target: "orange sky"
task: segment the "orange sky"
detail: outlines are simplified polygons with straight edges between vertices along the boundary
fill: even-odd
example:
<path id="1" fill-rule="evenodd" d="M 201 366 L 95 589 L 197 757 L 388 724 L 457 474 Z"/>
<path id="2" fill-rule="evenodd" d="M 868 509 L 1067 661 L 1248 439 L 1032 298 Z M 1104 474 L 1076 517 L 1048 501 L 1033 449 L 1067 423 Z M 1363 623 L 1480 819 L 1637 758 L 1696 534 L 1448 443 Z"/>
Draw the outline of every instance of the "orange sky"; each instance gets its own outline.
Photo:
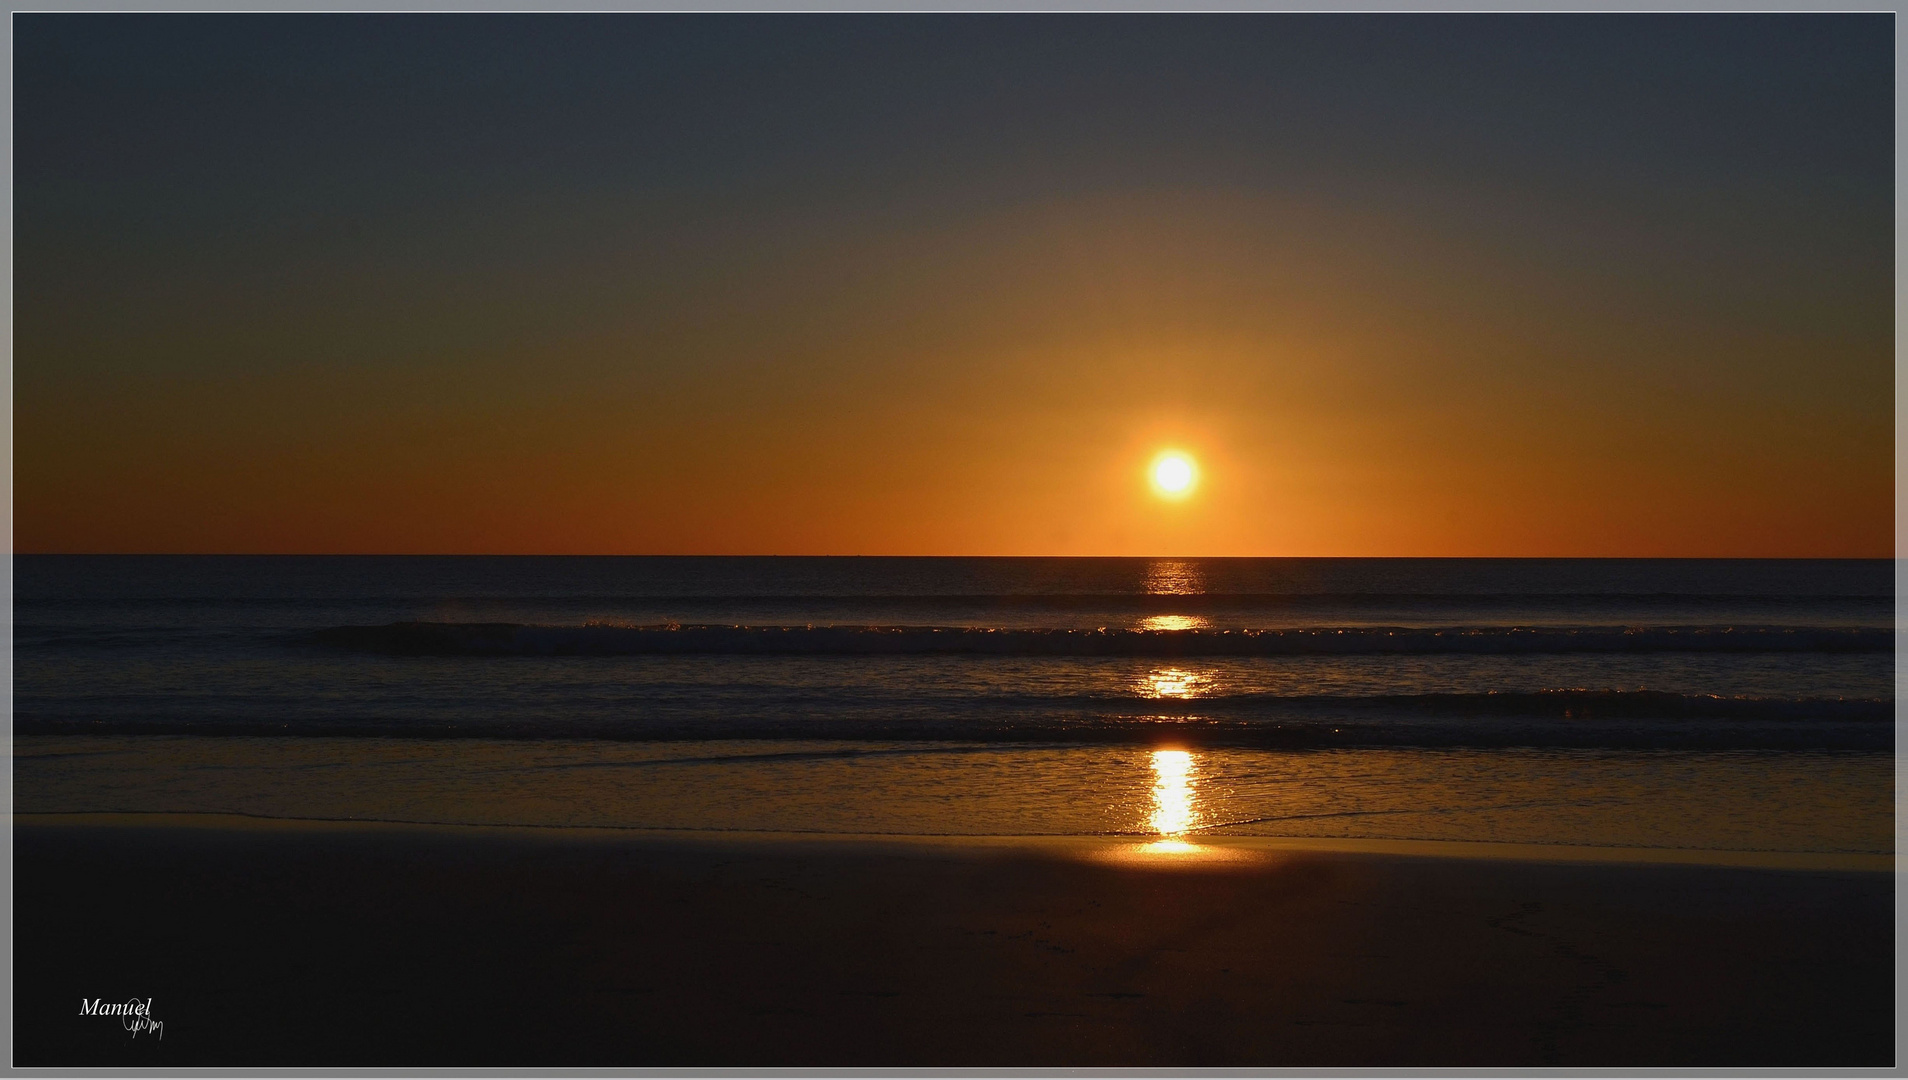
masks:
<path id="1" fill-rule="evenodd" d="M 637 187 L 537 173 L 392 209 L 374 201 L 419 177 L 362 181 L 363 216 L 307 226 L 292 208 L 311 193 L 263 166 L 173 222 L 125 179 L 74 182 L 73 150 L 23 121 L 15 379 L 15 545 L 22 552 L 352 552 L 1487 556 L 1889 556 L 1893 547 L 1892 283 L 1868 188 L 1851 189 L 1868 132 L 1819 176 L 1797 168 L 1776 136 L 1762 173 L 1657 150 L 1582 185 L 1569 146 L 1536 139 L 1554 174 L 1424 164 L 1406 176 L 1357 160 L 1129 177 L 1028 150 L 975 176 L 916 147 L 881 157 L 885 127 L 859 133 L 871 161 L 919 165 L 904 181 L 843 178 L 812 162 L 803 193 Z M 1201 488 L 1177 504 L 1153 496 L 1143 471 L 1170 444 L 1199 458 Z M 21 113 L 53 109 L 58 79 L 28 64 Z M 125 76 L 130 94 L 191 55 Z M 1738 106 L 1728 85 L 1701 100 L 1711 111 Z"/>

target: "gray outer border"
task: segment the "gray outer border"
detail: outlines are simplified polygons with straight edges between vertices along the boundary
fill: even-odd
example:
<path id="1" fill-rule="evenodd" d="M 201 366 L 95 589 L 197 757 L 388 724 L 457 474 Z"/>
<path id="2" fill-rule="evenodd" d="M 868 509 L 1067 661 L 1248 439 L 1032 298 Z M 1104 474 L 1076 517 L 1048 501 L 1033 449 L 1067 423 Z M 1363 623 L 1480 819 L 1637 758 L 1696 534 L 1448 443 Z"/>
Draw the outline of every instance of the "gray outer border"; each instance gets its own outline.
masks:
<path id="1" fill-rule="evenodd" d="M 4 866 L 0 868 L 5 887 L 0 903 L 4 905 L 5 925 L 0 930 L 0 949 L 4 954 L 7 971 L 4 1014 L 0 1014 L 0 1044 L 6 1048 L 8 1064 L 12 1061 L 14 1041 L 14 851 L 12 821 L 14 806 L 14 558 L 15 543 L 14 492 L 14 270 L 13 127 L 13 25 L 10 17 L 0 32 L 5 78 L 0 90 L 5 104 L 4 181 L 5 185 L 4 220 L 4 315 L 6 334 L 3 353 L 4 378 L 0 380 L 0 393 L 4 394 L 5 441 L 1 444 L 5 458 L 5 559 L 0 571 L 0 586 L 5 592 L 4 655 L 0 657 L 0 687 L 4 692 L 4 712 L 0 716 L 0 745 L 5 751 L 7 768 L 0 775 L 0 788 L 4 789 L 8 826 L 0 840 L 0 855 L 4 855 Z"/>
<path id="2" fill-rule="evenodd" d="M 673 1077 L 913 1078 L 966 1077 L 988 1078 L 1157 1077 L 1306 1077 L 1601 1078 L 1711 1077 L 1728 1078 L 1797 1077 L 1870 1077 L 1903 1075 L 1903 1069 L 1860 1068 L 1816 1069 L 1681 1067 L 1671 1068 L 1474 1068 L 1440 1067 L 1373 1069 L 1337 1068 L 1085 1068 L 708 1068 L 631 1068 L 499 1068 L 325 1069 L 313 1068 L 245 1069 L 235 1068 L 8 1069 L 11 1074 L 32 1077 Z"/>
<path id="3" fill-rule="evenodd" d="M 1904 970 L 1903 935 L 1908 926 L 1908 909 L 1904 909 L 1903 894 L 1904 872 L 1899 859 L 1908 816 L 1901 801 L 1908 772 L 1900 751 L 1904 730 L 1904 689 L 1908 689 L 1908 667 L 1904 667 L 1902 646 L 1904 625 L 1899 604 L 1908 576 L 1908 561 L 1904 561 L 1904 525 L 1903 469 L 1905 448 L 1900 435 L 1905 403 L 1903 372 L 1903 299 L 1904 295 L 1903 210 L 1906 205 L 1903 167 L 1904 106 L 1908 104 L 1908 91 L 1902 83 L 1900 70 L 1908 37 L 1908 28 L 1898 14 L 1895 23 L 1895 129 L 1894 342 L 1894 523 L 1896 626 L 1895 671 L 1895 848 L 1897 856 L 1894 933 L 1895 978 L 1893 987 L 1895 1019 L 1895 1065 L 1900 1072 L 1908 1039 L 1904 1034 Z"/>
<path id="4" fill-rule="evenodd" d="M 14 545 L 14 361 L 13 20 L 3 30 L 5 124 L 5 277 L 4 420 L 6 559 L 0 577 L 7 604 L 0 671 L 5 697 L 0 739 L 9 763 L 0 781 L 8 810 L 8 827 L 0 841 L 4 862 L 4 952 L 8 973 L 0 1032 L 11 1073 L 23 1076 L 66 1077 L 465 1077 L 521 1076 L 554 1077 L 1348 1077 L 1855 1077 L 1908 1075 L 1901 1065 L 1905 1049 L 1903 932 L 1908 926 L 1901 890 L 1907 870 L 1895 870 L 1896 1062 L 1893 1069 L 1671 1068 L 1664 1069 L 1350 1068 L 1049 1068 L 1045 1069 L 925 1068 L 738 1068 L 358 1069 L 12 1068 L 14 1001 L 13 811 Z M 1020 4 L 1004 0 L 754 0 L 554 0 L 542 4 L 517 0 L 428 0 L 367 5 L 363 0 L 203 0 L 191 5 L 149 0 L 36 0 L 10 3 L 9 12 L 493 13 L 497 12 L 888 13 L 1435 13 L 1480 12 L 1599 13 L 1896 12 L 1896 4 L 1883 2 L 1799 3 L 1786 0 L 1651 0 L 1587 4 L 1579 0 L 1476 0 L 1464 6 L 1425 0 L 1373 3 L 1354 0 L 1197 0 L 1181 4 L 1151 0 L 1049 0 Z M 1905 400 L 1902 345 L 1903 251 L 1903 119 L 1908 96 L 1896 74 L 1895 276 L 1895 585 L 1898 598 L 1908 583 L 1908 558 L 1904 554 L 1903 446 L 1899 435 Z M 1900 646 L 1896 650 L 1896 746 L 1901 746 L 1908 672 Z M 1896 753 L 1896 850 L 1900 853 L 1908 815 L 1901 799 L 1908 768 Z M 1894 34 L 1897 72 L 1908 40 L 1908 26 L 1897 17 Z M 1904 629 L 1897 611 L 1897 640 Z"/>
<path id="5" fill-rule="evenodd" d="M 103 12 L 108 13 L 529 13 L 896 14 L 954 13 L 1063 14 L 1120 13 L 1205 14 L 1239 13 L 1400 14 L 1527 13 L 1550 14 L 1767 14 L 1896 13 L 1896 5 L 1875 0 L 1808 5 L 1789 0 L 1627 0 L 1598 4 L 1575 0 L 1481 0 L 1466 7 L 1443 0 L 1395 0 L 1383 4 L 1333 0 L 1202 0 L 1174 3 L 1157 0 L 1041 0 L 1037 3 L 1017 3 L 1007 0 L 842 0 L 826 3 L 797 0 L 757 0 L 751 3 L 720 0 L 556 0 L 542 4 L 520 0 L 410 0 L 404 3 L 373 4 L 360 0 L 204 0 L 188 6 L 162 0 L 127 0 L 90 4 L 83 0 L 37 0 L 9 5 L 13 13 Z M 10 74 L 11 32 L 7 36 Z"/>

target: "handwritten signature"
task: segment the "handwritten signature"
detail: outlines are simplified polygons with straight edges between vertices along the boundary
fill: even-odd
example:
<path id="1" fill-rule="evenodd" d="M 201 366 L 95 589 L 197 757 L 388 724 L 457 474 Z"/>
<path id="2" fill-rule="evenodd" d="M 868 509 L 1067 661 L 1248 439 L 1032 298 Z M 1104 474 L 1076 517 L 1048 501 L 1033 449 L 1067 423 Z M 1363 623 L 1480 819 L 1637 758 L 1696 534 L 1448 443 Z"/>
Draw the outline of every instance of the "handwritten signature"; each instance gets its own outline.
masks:
<path id="1" fill-rule="evenodd" d="M 82 998 L 79 1015 L 116 1016 L 122 1018 L 122 1027 L 135 1038 L 143 1032 L 150 1033 L 163 1040 L 164 1022 L 154 1019 L 151 1014 L 152 998 L 143 999 L 131 998 L 123 1003 L 103 1003 L 99 998 L 89 999 Z"/>

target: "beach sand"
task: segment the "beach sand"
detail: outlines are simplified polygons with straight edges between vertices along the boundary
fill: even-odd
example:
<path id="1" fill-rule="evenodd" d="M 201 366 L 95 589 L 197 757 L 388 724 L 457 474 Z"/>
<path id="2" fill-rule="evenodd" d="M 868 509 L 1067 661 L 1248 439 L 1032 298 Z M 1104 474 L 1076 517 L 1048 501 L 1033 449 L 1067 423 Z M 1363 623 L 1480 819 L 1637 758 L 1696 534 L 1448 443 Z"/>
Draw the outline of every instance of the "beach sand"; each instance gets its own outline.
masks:
<path id="1" fill-rule="evenodd" d="M 24 815 L 15 819 L 16 1065 L 1302 1066 L 1543 1065 L 1887 1066 L 1893 1062 L 1893 874 L 1869 871 L 1439 857 L 1256 844 L 1153 858 L 1116 843 L 926 843 L 267 821 L 214 817 Z M 78 1011 L 81 999 L 149 999 L 164 1038 Z"/>

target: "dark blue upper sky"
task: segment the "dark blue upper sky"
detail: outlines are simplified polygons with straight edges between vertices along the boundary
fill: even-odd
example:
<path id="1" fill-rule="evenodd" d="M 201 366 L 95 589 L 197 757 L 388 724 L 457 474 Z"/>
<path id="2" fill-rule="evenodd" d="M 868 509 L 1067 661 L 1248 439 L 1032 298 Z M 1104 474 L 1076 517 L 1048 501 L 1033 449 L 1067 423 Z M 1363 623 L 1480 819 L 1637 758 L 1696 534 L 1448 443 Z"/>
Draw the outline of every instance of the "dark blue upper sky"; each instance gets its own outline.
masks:
<path id="1" fill-rule="evenodd" d="M 133 202 L 185 199 L 224 221 L 237 191 L 259 216 L 305 209 L 303 200 L 335 200 L 338 214 L 399 210 L 412 200 L 619 188 L 762 199 L 1016 198 L 1035 191 L 1196 183 L 1551 190 L 1587 199 L 1656 201 L 1757 184 L 1816 188 L 1871 214 L 1886 207 L 1892 151 L 1892 36 L 1887 16 L 999 16 L 25 16 L 20 17 L 16 74 L 18 179 L 26 193 L 63 185 L 108 186 Z"/>

